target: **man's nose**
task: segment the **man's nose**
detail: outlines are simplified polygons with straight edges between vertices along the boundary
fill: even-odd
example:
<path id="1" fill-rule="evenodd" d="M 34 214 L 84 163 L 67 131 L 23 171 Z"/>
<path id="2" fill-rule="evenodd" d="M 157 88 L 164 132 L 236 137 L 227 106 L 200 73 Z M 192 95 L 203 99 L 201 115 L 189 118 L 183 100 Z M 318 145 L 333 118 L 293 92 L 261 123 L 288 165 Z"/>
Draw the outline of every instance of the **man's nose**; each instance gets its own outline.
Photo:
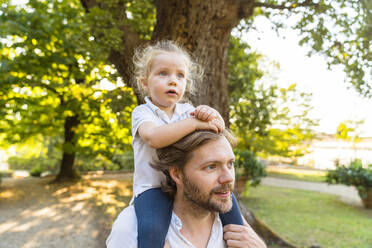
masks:
<path id="1" fill-rule="evenodd" d="M 223 184 L 230 183 L 234 181 L 234 169 L 232 168 L 227 167 L 229 166 L 224 166 L 221 171 L 221 174 L 219 178 L 219 183 Z"/>

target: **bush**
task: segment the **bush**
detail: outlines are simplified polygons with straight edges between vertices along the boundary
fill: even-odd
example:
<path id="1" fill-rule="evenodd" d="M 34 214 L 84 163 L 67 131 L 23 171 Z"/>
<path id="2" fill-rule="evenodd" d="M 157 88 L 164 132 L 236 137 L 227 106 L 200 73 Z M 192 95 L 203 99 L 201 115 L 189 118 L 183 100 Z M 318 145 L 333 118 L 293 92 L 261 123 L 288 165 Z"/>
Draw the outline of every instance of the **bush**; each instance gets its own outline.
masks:
<path id="1" fill-rule="evenodd" d="M 115 164 L 119 165 L 120 169 L 122 170 L 129 171 L 133 171 L 134 169 L 134 155 L 132 150 L 127 150 L 129 151 L 126 151 L 122 154 L 118 154 L 114 156 L 113 161 Z"/>
<path id="2" fill-rule="evenodd" d="M 360 160 L 354 160 L 348 166 L 342 165 L 337 165 L 336 169 L 328 172 L 326 176 L 326 181 L 330 184 L 343 184 L 349 186 L 355 186 L 358 190 L 361 197 L 362 198 L 366 197 L 366 193 L 368 189 L 372 188 L 372 164 L 369 164 L 365 169 Z"/>
<path id="3" fill-rule="evenodd" d="M 36 176 L 40 176 L 41 173 L 45 171 L 55 171 L 58 167 L 61 159 L 57 158 L 38 157 L 34 157 L 26 158 L 22 157 L 13 156 L 8 158 L 8 162 L 9 166 L 12 170 L 29 170 L 31 175 Z"/>
<path id="4" fill-rule="evenodd" d="M 111 161 L 109 158 L 99 155 L 95 157 L 91 156 L 78 156 L 75 164 L 80 171 L 86 171 L 107 170 L 114 171 L 118 170 L 125 171 L 134 171 L 134 164 L 133 151 L 126 151 L 121 154 L 115 154 Z"/>
<path id="5" fill-rule="evenodd" d="M 236 157 L 235 170 L 237 181 L 239 178 L 243 178 L 247 180 L 250 186 L 256 186 L 260 184 L 261 178 L 266 176 L 267 175 L 263 165 L 258 161 L 255 155 L 251 151 L 247 150 L 240 150 L 236 149 L 235 152 Z"/>
<path id="6" fill-rule="evenodd" d="M 33 167 L 30 171 L 30 175 L 34 177 L 40 177 L 42 172 L 43 172 L 40 166 L 37 166 Z"/>

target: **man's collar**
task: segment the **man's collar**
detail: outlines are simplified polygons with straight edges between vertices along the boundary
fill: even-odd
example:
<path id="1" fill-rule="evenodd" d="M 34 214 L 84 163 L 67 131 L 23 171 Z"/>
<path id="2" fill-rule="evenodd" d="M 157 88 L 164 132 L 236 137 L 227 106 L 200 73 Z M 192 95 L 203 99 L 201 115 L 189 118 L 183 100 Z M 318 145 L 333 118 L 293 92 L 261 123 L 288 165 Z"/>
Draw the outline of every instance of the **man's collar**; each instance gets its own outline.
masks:
<path id="1" fill-rule="evenodd" d="M 175 228 L 180 231 L 182 228 L 182 222 L 181 220 L 174 211 L 172 211 L 171 224 L 172 226 L 173 224 Z M 213 225 L 217 224 L 221 224 L 222 226 L 222 223 L 219 217 L 219 214 L 217 213 L 213 213 L 214 215 L 214 220 Z"/>

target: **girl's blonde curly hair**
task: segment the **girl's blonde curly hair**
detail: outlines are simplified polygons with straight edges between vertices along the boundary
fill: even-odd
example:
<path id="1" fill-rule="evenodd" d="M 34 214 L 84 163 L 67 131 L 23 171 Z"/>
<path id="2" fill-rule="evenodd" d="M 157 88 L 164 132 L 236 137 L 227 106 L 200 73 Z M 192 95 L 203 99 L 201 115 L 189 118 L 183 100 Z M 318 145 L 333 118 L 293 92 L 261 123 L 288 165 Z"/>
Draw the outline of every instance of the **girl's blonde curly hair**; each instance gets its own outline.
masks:
<path id="1" fill-rule="evenodd" d="M 196 86 L 198 82 L 200 82 L 203 76 L 203 70 L 201 66 L 197 63 L 185 49 L 173 41 L 167 40 L 163 40 L 156 43 L 148 45 L 143 47 L 139 47 L 135 50 L 133 58 L 134 68 L 134 76 L 135 84 L 137 88 L 143 97 L 148 95 L 142 86 L 141 79 L 148 77 L 153 60 L 156 55 L 164 52 L 177 53 L 181 54 L 184 57 L 186 66 L 186 88 L 185 92 L 192 95 L 196 93 Z"/>

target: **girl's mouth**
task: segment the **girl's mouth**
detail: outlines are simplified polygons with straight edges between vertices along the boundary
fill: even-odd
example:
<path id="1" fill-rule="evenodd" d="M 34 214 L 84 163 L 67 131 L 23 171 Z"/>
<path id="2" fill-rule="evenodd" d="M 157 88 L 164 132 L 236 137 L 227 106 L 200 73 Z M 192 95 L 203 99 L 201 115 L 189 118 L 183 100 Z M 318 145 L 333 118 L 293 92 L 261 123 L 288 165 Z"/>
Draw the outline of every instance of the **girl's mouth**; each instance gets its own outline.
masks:
<path id="1" fill-rule="evenodd" d="M 171 89 L 172 90 L 168 90 L 166 93 L 166 94 L 171 95 L 177 95 L 177 92 L 176 91 Z"/>

